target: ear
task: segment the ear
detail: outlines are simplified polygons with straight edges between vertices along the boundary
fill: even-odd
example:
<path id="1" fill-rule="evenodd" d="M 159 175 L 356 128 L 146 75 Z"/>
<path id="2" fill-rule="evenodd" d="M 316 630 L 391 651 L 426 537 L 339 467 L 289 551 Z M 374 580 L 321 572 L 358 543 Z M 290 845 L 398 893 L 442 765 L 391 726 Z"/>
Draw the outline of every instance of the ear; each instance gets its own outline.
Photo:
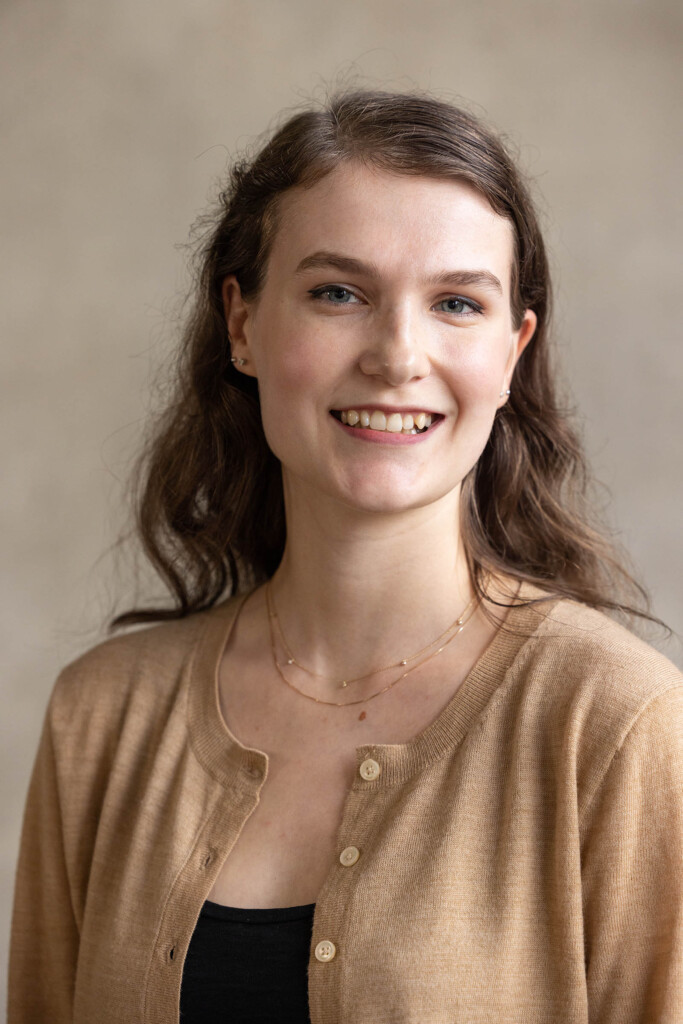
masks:
<path id="1" fill-rule="evenodd" d="M 533 310 L 527 309 L 524 313 L 520 327 L 511 334 L 511 351 L 506 368 L 505 375 L 501 390 L 503 394 L 498 403 L 498 408 L 502 407 L 509 400 L 506 392 L 510 385 L 515 367 L 522 353 L 534 335 L 537 325 L 537 316 Z"/>
<path id="2" fill-rule="evenodd" d="M 225 318 L 231 345 L 231 355 L 239 361 L 233 364 L 240 372 L 253 377 L 257 377 L 253 363 L 253 357 L 249 342 L 254 312 L 252 306 L 243 299 L 238 281 L 234 274 L 230 274 L 223 281 L 221 291 Z M 240 364 L 239 360 L 245 361 Z"/>

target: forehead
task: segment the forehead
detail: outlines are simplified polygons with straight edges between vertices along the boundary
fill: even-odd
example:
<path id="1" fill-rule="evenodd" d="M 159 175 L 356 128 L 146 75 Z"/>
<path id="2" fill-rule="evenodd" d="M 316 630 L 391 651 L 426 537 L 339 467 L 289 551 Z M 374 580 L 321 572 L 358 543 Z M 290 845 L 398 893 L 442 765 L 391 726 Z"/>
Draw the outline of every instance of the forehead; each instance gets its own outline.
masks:
<path id="1" fill-rule="evenodd" d="M 311 252 L 322 249 L 372 261 L 388 274 L 405 272 L 419 264 L 420 272 L 439 272 L 445 269 L 488 269 L 508 281 L 513 251 L 512 226 L 508 219 L 497 214 L 483 195 L 468 183 L 459 180 L 397 174 L 355 163 L 340 165 L 310 188 L 292 188 L 280 199 L 276 219 L 276 229 L 269 262 L 274 270 L 285 273 Z"/>

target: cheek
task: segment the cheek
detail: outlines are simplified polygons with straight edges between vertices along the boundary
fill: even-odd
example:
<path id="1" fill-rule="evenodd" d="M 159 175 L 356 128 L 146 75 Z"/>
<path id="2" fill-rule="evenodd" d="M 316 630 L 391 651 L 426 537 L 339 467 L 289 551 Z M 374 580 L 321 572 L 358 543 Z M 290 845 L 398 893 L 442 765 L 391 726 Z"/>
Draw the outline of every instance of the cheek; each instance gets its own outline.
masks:
<path id="1" fill-rule="evenodd" d="M 259 348 L 256 366 L 263 427 L 269 445 L 276 456 L 284 461 L 292 456 L 292 443 L 298 449 L 306 432 L 310 432 L 315 422 L 314 410 L 319 407 L 329 389 L 330 372 L 327 359 L 321 359 L 319 348 L 299 330 L 280 321 L 272 326 L 262 325 L 264 342 Z"/>
<path id="2" fill-rule="evenodd" d="M 334 329 L 332 324 L 320 324 L 301 314 L 300 307 L 292 308 L 285 302 L 272 307 L 260 320 L 258 326 L 258 348 L 256 366 L 262 403 L 269 406 L 269 417 L 274 418 L 286 409 L 288 416 L 302 416 L 306 408 L 318 407 L 333 400 L 340 381 L 352 371 L 353 359 L 350 350 L 348 335 Z"/>
<path id="3" fill-rule="evenodd" d="M 449 360 L 443 370 L 447 373 L 451 389 L 460 408 L 485 414 L 488 408 L 497 404 L 504 377 L 505 365 L 501 346 L 482 345 L 471 346 L 465 351 L 461 350 L 456 358 Z"/>
<path id="4" fill-rule="evenodd" d="M 261 339 L 256 360 L 256 367 L 262 404 L 272 397 L 282 402 L 290 395 L 305 393 L 316 376 L 316 368 L 319 362 L 295 326 L 286 322 L 285 318 L 278 318 L 276 314 L 260 324 Z"/>
<path id="5" fill-rule="evenodd" d="M 272 303 L 259 317 L 257 330 L 259 355 L 257 366 L 260 380 L 288 390 L 303 386 L 318 375 L 325 340 L 301 315 L 301 311 L 286 301 Z"/>
<path id="6" fill-rule="evenodd" d="M 482 345 L 470 346 L 465 354 L 461 353 L 462 358 L 452 361 L 446 372 L 451 392 L 455 400 L 457 411 L 453 427 L 455 444 L 454 453 L 463 476 L 478 460 L 489 438 L 500 401 L 500 394 L 505 369 L 501 346 Z"/>

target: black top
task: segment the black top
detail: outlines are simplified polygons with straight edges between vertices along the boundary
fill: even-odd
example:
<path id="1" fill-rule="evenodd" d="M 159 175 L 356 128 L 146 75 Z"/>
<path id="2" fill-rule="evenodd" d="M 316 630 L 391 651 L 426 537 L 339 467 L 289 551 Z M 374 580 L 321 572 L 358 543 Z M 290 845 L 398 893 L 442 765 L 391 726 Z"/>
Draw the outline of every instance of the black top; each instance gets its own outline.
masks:
<path id="1" fill-rule="evenodd" d="M 203 906 L 187 952 L 182 978 L 180 1002 L 180 1021 L 184 1024 L 242 1024 L 309 1024 L 307 974 L 315 904 L 284 908 L 250 909 L 226 907 L 207 900 Z"/>

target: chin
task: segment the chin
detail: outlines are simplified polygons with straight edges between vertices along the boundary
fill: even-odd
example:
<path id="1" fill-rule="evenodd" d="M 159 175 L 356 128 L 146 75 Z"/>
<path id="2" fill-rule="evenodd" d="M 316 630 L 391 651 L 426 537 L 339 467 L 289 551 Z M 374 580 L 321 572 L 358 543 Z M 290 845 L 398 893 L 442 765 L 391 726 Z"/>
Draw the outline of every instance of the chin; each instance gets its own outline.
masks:
<path id="1" fill-rule="evenodd" d="M 386 487 L 378 488 L 375 484 L 343 493 L 337 495 L 342 504 L 351 509 L 369 514 L 384 515 L 398 514 L 431 506 L 452 496 L 457 500 L 459 485 L 447 490 L 443 490 L 443 485 L 437 489 L 421 487 Z"/>
<path id="2" fill-rule="evenodd" d="M 380 515 L 388 515 L 397 514 L 414 508 L 418 508 L 425 504 L 429 504 L 418 501 L 410 503 L 396 499 L 387 498 L 386 496 L 378 497 L 374 500 L 369 498 L 364 501 L 359 500 L 357 496 L 353 499 L 347 497 L 340 502 L 348 508 L 361 513 Z"/>

